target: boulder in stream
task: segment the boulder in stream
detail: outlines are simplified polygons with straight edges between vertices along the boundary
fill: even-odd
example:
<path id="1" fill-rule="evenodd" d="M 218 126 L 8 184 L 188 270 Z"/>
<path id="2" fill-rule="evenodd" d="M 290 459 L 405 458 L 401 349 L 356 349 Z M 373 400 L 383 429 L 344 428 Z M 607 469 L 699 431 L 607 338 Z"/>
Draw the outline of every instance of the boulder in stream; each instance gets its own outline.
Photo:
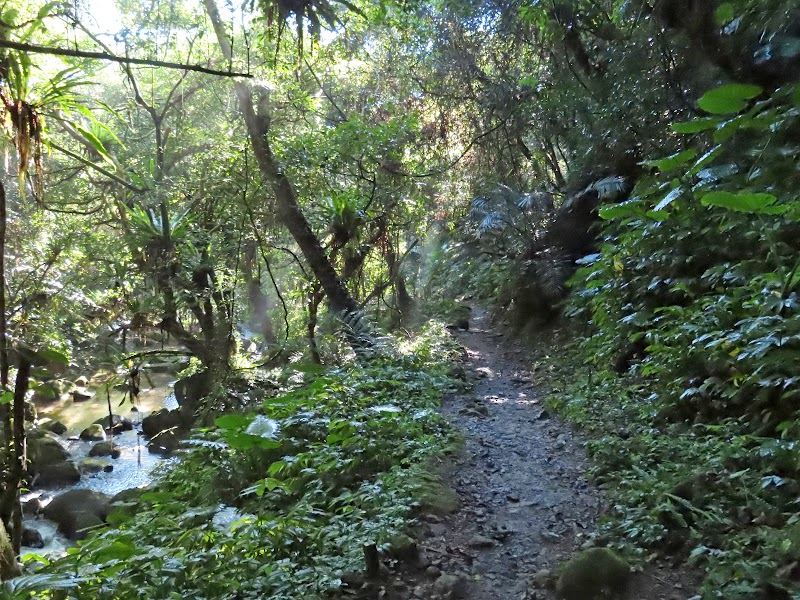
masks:
<path id="1" fill-rule="evenodd" d="M 171 431 L 162 431 L 155 435 L 148 444 L 147 448 L 149 453 L 165 456 L 169 456 L 179 447 L 180 441 L 178 437 Z"/>
<path id="2" fill-rule="evenodd" d="M 97 443 L 90 449 L 89 454 L 90 457 L 100 457 L 109 456 L 113 459 L 119 458 L 121 451 L 118 446 L 110 441 L 102 441 Z"/>
<path id="3" fill-rule="evenodd" d="M 76 483 L 80 480 L 80 473 L 75 465 L 71 462 L 67 461 L 41 466 L 35 474 L 35 482 L 37 486 L 44 487 L 54 487 Z"/>
<path id="4" fill-rule="evenodd" d="M 102 472 L 113 472 L 113 464 L 107 459 L 92 457 L 88 457 L 81 460 L 79 464 L 79 469 L 81 473 L 90 474 L 94 474 Z"/>
<path id="5" fill-rule="evenodd" d="M 94 421 L 94 424 L 99 424 L 107 431 L 113 430 L 113 433 L 116 434 L 125 431 L 129 431 L 133 429 L 133 423 L 128 419 L 114 413 L 112 420 L 107 416 L 101 418 Z M 109 424 L 113 422 L 113 426 Z"/>
<path id="6" fill-rule="evenodd" d="M 73 489 L 53 499 L 44 509 L 44 516 L 57 524 L 60 532 L 71 540 L 83 539 L 87 534 L 89 530 L 103 524 L 110 511 L 110 496 L 97 492 L 85 489 Z"/>
<path id="7" fill-rule="evenodd" d="M 21 545 L 24 546 L 39 549 L 43 548 L 45 544 L 43 537 L 36 529 L 25 527 L 22 528 Z"/>
<path id="8" fill-rule="evenodd" d="M 34 516 L 40 514 L 42 510 L 42 505 L 41 500 L 37 497 L 28 500 L 22 503 L 22 510 L 24 515 Z"/>
<path id="9" fill-rule="evenodd" d="M 80 434 L 80 439 L 84 441 L 104 441 L 106 437 L 105 431 L 102 425 L 94 423 L 83 430 Z"/>
<path id="10" fill-rule="evenodd" d="M 59 437 L 51 432 L 43 429 L 33 429 L 28 432 L 27 448 L 27 453 L 31 464 L 30 469 L 34 473 L 39 466 L 66 461 L 69 457 L 69 453 L 62 443 Z"/>
<path id="11" fill-rule="evenodd" d="M 169 430 L 188 429 L 188 424 L 181 410 L 177 410 L 161 409 L 142 419 L 142 432 L 146 437 L 151 438 L 160 433 Z"/>
<path id="12" fill-rule="evenodd" d="M 90 391 L 84 387 L 78 387 L 72 392 L 73 402 L 83 402 L 89 400 L 95 396 L 95 392 Z"/>
<path id="13" fill-rule="evenodd" d="M 28 432 L 28 455 L 30 462 L 29 471 L 34 478 L 35 483 L 40 486 L 47 487 L 75 483 L 80 480 L 80 474 L 74 464 L 69 461 L 69 454 L 58 436 L 49 431 L 42 429 L 33 429 Z"/>
<path id="14" fill-rule="evenodd" d="M 60 421 L 47 418 L 40 421 L 37 426 L 42 429 L 49 431 L 58 435 L 62 435 L 67 432 L 67 427 Z"/>

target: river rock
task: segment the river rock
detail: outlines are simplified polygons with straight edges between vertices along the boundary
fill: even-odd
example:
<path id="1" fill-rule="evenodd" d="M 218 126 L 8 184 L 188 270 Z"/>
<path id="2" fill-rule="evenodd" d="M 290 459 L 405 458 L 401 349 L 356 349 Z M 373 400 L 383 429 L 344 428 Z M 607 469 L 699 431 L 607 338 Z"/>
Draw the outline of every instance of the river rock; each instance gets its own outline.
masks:
<path id="1" fill-rule="evenodd" d="M 56 434 L 58 435 L 62 435 L 67 432 L 67 427 L 61 422 L 57 420 L 47 419 L 38 422 L 38 427 Z"/>
<path id="2" fill-rule="evenodd" d="M 161 432 L 181 427 L 184 424 L 185 420 L 180 410 L 175 410 L 161 409 L 142 419 L 142 432 L 146 437 L 151 438 Z"/>
<path id="3" fill-rule="evenodd" d="M 102 441 L 97 443 L 90 449 L 89 454 L 90 457 L 100 457 L 109 456 L 114 459 L 119 458 L 121 451 L 118 446 L 110 441 Z"/>
<path id="4" fill-rule="evenodd" d="M 153 436 L 153 437 L 148 444 L 148 453 L 165 456 L 169 456 L 178 448 L 180 441 L 178 437 L 171 431 L 163 431 Z"/>
<path id="5" fill-rule="evenodd" d="M 30 470 L 35 473 L 39 467 L 66 461 L 69 457 L 69 453 L 57 436 L 51 432 L 40 429 L 35 429 L 28 432 L 27 448 L 27 452 L 30 463 Z"/>
<path id="6" fill-rule="evenodd" d="M 79 469 L 81 473 L 92 474 L 103 472 L 109 472 L 113 471 L 113 464 L 107 459 L 92 457 L 88 457 L 81 460 L 79 464 Z"/>
<path id="7" fill-rule="evenodd" d="M 24 406 L 24 420 L 31 423 L 35 422 L 37 420 L 38 414 L 36 406 L 32 401 L 26 399 Z"/>
<path id="8" fill-rule="evenodd" d="M 35 478 L 35 482 L 38 486 L 45 487 L 54 487 L 76 483 L 80 480 L 80 473 L 75 465 L 68 461 L 65 461 L 57 463 L 41 466 L 36 473 Z"/>
<path id="9" fill-rule="evenodd" d="M 80 376 L 76 380 L 75 379 L 74 386 L 80 388 L 85 388 L 88 384 L 88 378 L 85 376 Z"/>
<path id="10" fill-rule="evenodd" d="M 32 498 L 22 503 L 22 510 L 24 515 L 34 516 L 39 514 L 42 510 L 42 504 L 40 498 Z"/>
<path id="11" fill-rule="evenodd" d="M 125 431 L 129 431 L 133 429 L 133 423 L 128 419 L 114 413 L 112 420 L 107 416 L 101 418 L 94 421 L 94 424 L 99 424 L 107 431 L 114 429 L 112 433 L 116 434 Z M 113 427 L 109 424 L 113 422 Z"/>
<path id="12" fill-rule="evenodd" d="M 44 516 L 57 524 L 60 532 L 64 534 L 68 539 L 74 540 L 83 539 L 90 529 L 103 524 L 110 511 L 110 496 L 100 493 L 85 489 L 73 489 L 53 499 L 44 509 Z"/>
<path id="13" fill-rule="evenodd" d="M 89 400 L 95 396 L 95 392 L 90 391 L 84 387 L 77 387 L 72 393 L 72 395 L 74 402 L 83 402 Z"/>
<path id="14" fill-rule="evenodd" d="M 39 531 L 31 528 L 23 527 L 21 539 L 21 545 L 37 549 L 41 549 L 46 545 Z"/>
<path id="15" fill-rule="evenodd" d="M 449 596 L 451 598 L 464 598 L 467 591 L 467 584 L 466 579 L 462 576 L 447 574 L 443 574 L 438 577 L 434 583 L 434 590 L 442 596 Z"/>
<path id="16" fill-rule="evenodd" d="M 80 434 L 80 439 L 84 441 L 103 441 L 106 439 L 106 435 L 103 426 L 99 424 L 94 423 L 83 430 Z"/>
<path id="17" fill-rule="evenodd" d="M 42 429 L 33 429 L 28 434 L 28 456 L 30 460 L 29 472 L 33 475 L 36 484 L 47 487 L 74 483 L 80 480 L 80 474 L 77 469 L 69 460 L 69 453 L 55 434 Z"/>
<path id="18" fill-rule="evenodd" d="M 200 402 L 210 392 L 210 382 L 207 370 L 192 375 L 176 382 L 174 387 L 176 400 L 181 407 L 186 409 L 193 414 Z"/>

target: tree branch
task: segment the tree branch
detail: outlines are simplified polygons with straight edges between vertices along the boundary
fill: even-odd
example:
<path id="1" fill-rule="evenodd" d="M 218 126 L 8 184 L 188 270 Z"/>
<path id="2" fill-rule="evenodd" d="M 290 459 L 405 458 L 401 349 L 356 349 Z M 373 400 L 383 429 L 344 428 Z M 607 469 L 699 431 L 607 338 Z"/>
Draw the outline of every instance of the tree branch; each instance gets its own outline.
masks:
<path id="1" fill-rule="evenodd" d="M 5 40 L 0 40 L 0 48 L 7 48 L 32 53 L 104 60 L 129 65 L 142 65 L 198 72 L 216 76 L 225 77 L 253 78 L 250 73 L 240 73 L 213 69 L 199 65 L 193 65 L 162 61 L 123 57 L 104 52 L 93 52 L 21 43 Z"/>

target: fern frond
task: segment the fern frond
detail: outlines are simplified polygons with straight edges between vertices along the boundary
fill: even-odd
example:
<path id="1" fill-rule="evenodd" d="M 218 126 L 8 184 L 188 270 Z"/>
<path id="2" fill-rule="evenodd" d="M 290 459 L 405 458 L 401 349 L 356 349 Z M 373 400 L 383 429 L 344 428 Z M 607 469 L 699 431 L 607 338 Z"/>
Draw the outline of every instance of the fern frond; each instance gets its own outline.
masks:
<path id="1" fill-rule="evenodd" d="M 628 184 L 628 179 L 624 177 L 613 176 L 604 178 L 594 183 L 587 187 L 586 191 L 593 191 L 597 192 L 599 199 L 603 201 L 608 200 L 616 200 L 618 196 L 626 192 Z"/>

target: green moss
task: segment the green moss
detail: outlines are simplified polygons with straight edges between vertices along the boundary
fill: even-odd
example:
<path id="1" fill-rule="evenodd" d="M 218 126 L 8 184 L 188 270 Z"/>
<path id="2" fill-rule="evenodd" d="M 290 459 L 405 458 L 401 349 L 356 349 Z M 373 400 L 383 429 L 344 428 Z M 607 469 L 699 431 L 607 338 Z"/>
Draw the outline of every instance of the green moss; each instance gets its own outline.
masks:
<path id="1" fill-rule="evenodd" d="M 630 578 L 630 568 L 626 561 L 610 550 L 605 548 L 593 548 L 584 551 L 569 561 L 565 566 L 557 582 L 556 589 L 558 596 L 567 600 L 594 600 L 602 598 L 606 594 L 612 597 L 618 597 L 624 593 Z"/>

